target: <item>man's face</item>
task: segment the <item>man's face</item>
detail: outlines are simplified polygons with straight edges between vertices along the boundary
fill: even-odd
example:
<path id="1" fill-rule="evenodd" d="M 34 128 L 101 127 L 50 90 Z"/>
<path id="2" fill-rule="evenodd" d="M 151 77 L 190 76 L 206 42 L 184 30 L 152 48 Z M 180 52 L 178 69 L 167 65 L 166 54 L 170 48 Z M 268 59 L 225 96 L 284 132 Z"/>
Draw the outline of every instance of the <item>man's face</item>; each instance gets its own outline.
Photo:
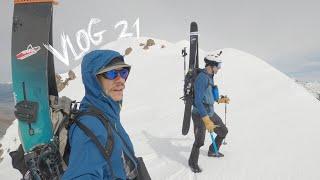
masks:
<path id="1" fill-rule="evenodd" d="M 217 74 L 220 68 L 219 68 L 216 66 L 212 66 L 212 72 L 215 74 Z"/>
<path id="2" fill-rule="evenodd" d="M 214 75 L 212 74 L 217 74 L 217 73 L 219 70 L 220 69 L 215 66 L 207 66 L 206 69 L 208 74 Z"/>
<path id="3" fill-rule="evenodd" d="M 123 90 L 125 89 L 125 85 L 126 79 L 123 78 L 118 74 L 116 78 L 112 80 L 106 78 L 101 75 L 98 75 L 98 78 L 106 94 L 110 96 L 114 101 L 121 101 L 123 98 Z M 117 70 L 121 70 L 124 68 L 118 68 L 120 69 L 115 69 Z"/>

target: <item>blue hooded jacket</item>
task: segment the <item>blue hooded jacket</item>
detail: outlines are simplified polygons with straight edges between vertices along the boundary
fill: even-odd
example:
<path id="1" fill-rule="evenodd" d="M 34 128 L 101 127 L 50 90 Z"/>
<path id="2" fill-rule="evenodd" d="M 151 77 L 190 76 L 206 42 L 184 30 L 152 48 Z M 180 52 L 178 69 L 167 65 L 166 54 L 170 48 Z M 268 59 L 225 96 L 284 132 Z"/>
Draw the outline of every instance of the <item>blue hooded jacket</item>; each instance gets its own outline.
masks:
<path id="1" fill-rule="evenodd" d="M 76 125 L 72 125 L 69 131 L 69 136 L 68 136 L 71 149 L 68 167 L 62 178 L 62 179 L 93 180 L 126 179 L 126 172 L 124 168 L 124 155 L 132 161 L 135 167 L 137 166 L 136 160 L 130 152 L 130 151 L 134 153 L 132 142 L 120 122 L 120 103 L 113 100 L 105 94 L 96 76 L 96 73 L 113 59 L 122 55 L 117 52 L 109 50 L 97 50 L 89 53 L 84 57 L 81 65 L 82 73 L 82 79 L 85 89 L 85 95 L 81 102 L 80 109 L 82 111 L 86 111 L 91 104 L 103 112 L 117 132 L 113 132 L 114 141 L 112 154 L 109 160 L 111 167 L 110 166 L 92 140 Z M 107 131 L 98 118 L 86 115 L 85 116 L 81 116 L 79 120 L 93 132 L 104 146 L 107 141 Z M 121 135 L 130 150 L 126 148 L 126 147 L 117 134 Z"/>
<path id="2" fill-rule="evenodd" d="M 203 69 L 198 75 L 195 80 L 194 87 L 194 95 L 195 95 L 194 99 L 194 103 L 192 112 L 200 115 L 200 117 L 203 117 L 207 115 L 210 117 L 214 114 L 214 101 L 217 101 L 218 91 L 218 90 L 217 86 L 214 86 L 213 76 L 209 74 Z"/>

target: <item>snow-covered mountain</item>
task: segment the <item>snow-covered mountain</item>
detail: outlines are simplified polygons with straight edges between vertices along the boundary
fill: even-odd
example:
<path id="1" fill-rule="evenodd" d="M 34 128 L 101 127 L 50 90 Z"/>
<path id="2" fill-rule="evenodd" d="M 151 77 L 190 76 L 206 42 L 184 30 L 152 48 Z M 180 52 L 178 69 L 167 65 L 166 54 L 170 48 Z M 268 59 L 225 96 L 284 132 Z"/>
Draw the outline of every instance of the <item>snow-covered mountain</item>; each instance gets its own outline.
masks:
<path id="1" fill-rule="evenodd" d="M 300 81 L 296 80 L 296 82 L 300 84 L 304 87 L 313 95 L 318 99 L 320 100 L 320 82 L 317 81 L 313 82 Z"/>
<path id="2" fill-rule="evenodd" d="M 187 41 L 172 43 L 155 39 L 156 45 L 144 50 L 140 43 L 145 42 L 148 38 L 129 38 L 106 44 L 104 48 L 117 50 L 124 53 L 126 48 L 132 47 L 134 51 L 126 57 L 127 62 L 133 66 L 126 87 L 123 108 L 121 115 L 122 122 L 132 139 L 138 156 L 143 156 L 152 178 L 157 180 L 170 179 L 174 180 L 199 179 L 203 180 L 220 179 L 230 180 L 234 179 L 253 180 L 260 179 L 264 180 L 277 179 L 320 179 L 320 174 L 318 173 L 320 158 L 320 145 L 319 116 L 320 102 L 294 81 L 257 57 L 235 49 L 222 49 L 223 68 L 216 76 L 215 81 L 220 89 L 221 94 L 230 96 L 231 102 L 227 108 L 227 125 L 230 130 L 226 140 L 228 144 L 222 147 L 221 151 L 225 154 L 224 158 L 216 159 L 207 157 L 206 153 L 210 142 L 209 135 L 200 153 L 199 164 L 203 169 L 202 174 L 193 174 L 188 167 L 187 162 L 193 142 L 192 128 L 187 136 L 181 136 L 181 128 L 184 105 L 179 99 L 182 95 L 183 81 L 183 59 L 181 55 L 181 49 L 189 45 Z M 69 83 L 69 86 L 60 93 L 80 101 L 84 93 L 81 81 L 80 66 L 73 70 L 78 77 Z M 8 130 L 1 142 L 5 151 L 12 150 L 18 146 L 16 121 Z M 3 161 L 0 165 L 0 178 L 5 179 L 18 179 L 20 175 L 11 167 L 9 155 L 4 152 Z M 218 114 L 224 119 L 225 106 L 216 103 L 215 108 Z M 205 51 L 200 51 L 201 67 Z"/>

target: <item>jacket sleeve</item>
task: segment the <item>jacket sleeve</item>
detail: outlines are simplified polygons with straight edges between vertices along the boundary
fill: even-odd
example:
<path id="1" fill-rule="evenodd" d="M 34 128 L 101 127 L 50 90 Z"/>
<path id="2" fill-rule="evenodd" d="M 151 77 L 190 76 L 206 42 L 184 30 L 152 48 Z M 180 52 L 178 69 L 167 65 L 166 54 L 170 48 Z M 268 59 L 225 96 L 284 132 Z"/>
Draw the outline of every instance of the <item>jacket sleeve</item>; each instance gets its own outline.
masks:
<path id="1" fill-rule="evenodd" d="M 194 93 L 195 97 L 194 102 L 195 107 L 197 108 L 201 117 L 208 115 L 206 111 L 205 107 L 203 103 L 203 99 L 205 94 L 206 89 L 208 86 L 208 82 L 204 74 L 200 73 L 196 79 L 195 81 L 194 88 Z"/>
<path id="2" fill-rule="evenodd" d="M 110 174 L 105 170 L 109 169 L 108 164 L 99 150 L 89 137 L 76 125 L 72 125 L 69 131 L 69 141 L 71 148 L 68 167 L 62 178 L 63 180 L 72 179 L 83 180 L 96 180 L 107 179 L 105 174 Z M 81 122 L 91 130 L 97 137 L 99 141 L 103 144 L 105 144 L 107 140 L 106 136 L 107 132 L 103 125 L 96 117 L 88 116 L 82 116 L 80 119 Z"/>

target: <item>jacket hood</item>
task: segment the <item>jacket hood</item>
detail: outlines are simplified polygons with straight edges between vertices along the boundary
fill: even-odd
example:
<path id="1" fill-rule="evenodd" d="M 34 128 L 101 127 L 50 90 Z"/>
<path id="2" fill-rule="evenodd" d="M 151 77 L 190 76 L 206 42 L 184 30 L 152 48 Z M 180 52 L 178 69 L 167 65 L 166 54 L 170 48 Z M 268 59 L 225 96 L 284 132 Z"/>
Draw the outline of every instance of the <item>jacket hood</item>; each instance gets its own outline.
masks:
<path id="1" fill-rule="evenodd" d="M 114 101 L 111 97 L 106 95 L 96 75 L 102 68 L 111 62 L 111 60 L 117 57 L 123 58 L 118 52 L 110 50 L 95 50 L 84 56 L 81 66 L 82 79 L 85 89 L 85 95 L 81 103 L 80 110 L 84 110 L 88 108 L 88 106 L 92 105 L 104 112 L 111 120 L 119 120 L 120 106 L 120 102 Z"/>

